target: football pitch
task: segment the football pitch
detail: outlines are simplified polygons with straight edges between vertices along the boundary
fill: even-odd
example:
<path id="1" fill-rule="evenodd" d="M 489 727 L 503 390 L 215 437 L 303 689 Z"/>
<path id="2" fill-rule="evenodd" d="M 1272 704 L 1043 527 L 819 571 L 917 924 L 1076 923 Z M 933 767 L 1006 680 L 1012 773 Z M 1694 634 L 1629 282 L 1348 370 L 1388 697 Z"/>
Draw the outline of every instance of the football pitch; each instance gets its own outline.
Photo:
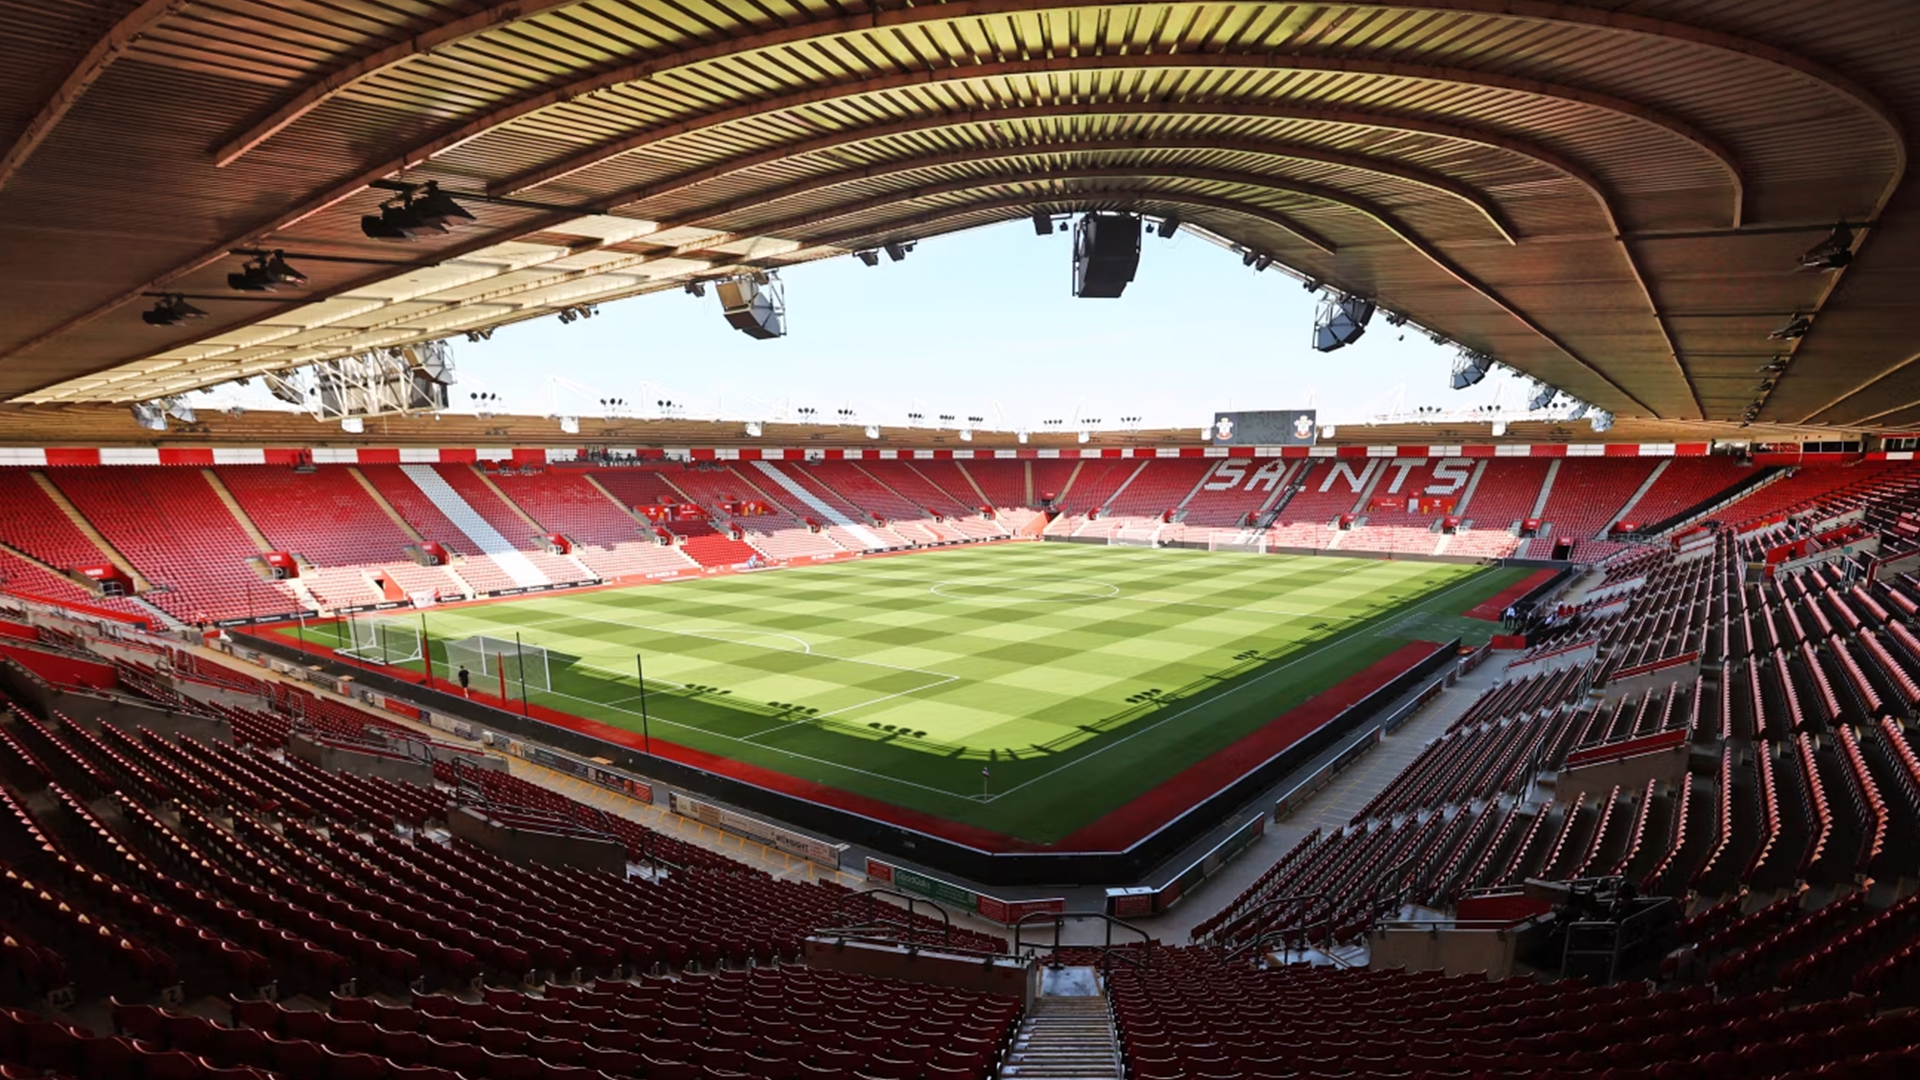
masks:
<path id="1" fill-rule="evenodd" d="M 447 645 L 482 636 L 546 649 L 546 690 L 536 670 L 528 679 L 530 704 L 638 732 L 643 721 L 635 655 L 642 659 L 651 738 L 1035 843 L 1056 842 L 1258 729 L 1299 703 L 1414 641 L 1485 640 L 1497 626 L 1460 613 L 1528 576 L 1527 570 L 1429 563 L 1027 543 L 955 548 L 639 587 L 567 593 L 434 610 L 423 616 L 436 678 L 449 678 Z M 342 641 L 342 626 L 306 626 L 307 641 Z M 498 695 L 497 677 L 471 666 L 476 690 Z M 507 696 L 519 702 L 518 678 L 509 659 Z"/>

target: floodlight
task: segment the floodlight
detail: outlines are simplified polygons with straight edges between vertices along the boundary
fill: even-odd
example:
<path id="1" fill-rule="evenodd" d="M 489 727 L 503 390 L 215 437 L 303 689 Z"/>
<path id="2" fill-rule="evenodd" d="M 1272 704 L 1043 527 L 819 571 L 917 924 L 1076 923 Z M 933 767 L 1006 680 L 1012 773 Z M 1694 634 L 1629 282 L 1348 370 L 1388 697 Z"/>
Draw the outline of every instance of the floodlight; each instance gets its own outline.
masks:
<path id="1" fill-rule="evenodd" d="M 1528 411 L 1538 411 L 1546 408 L 1559 391 L 1544 382 L 1535 381 L 1534 386 L 1526 406 Z"/>
<path id="2" fill-rule="evenodd" d="M 913 242 L 888 242 L 882 246 L 891 261 L 898 262 L 904 260 L 908 254 L 915 246 Z"/>
<path id="3" fill-rule="evenodd" d="M 687 281 L 682 290 L 692 296 L 704 298 L 706 291 L 705 283 L 697 280 Z"/>
<path id="4" fill-rule="evenodd" d="M 1271 255 L 1261 254 L 1253 262 L 1253 268 L 1256 272 L 1260 272 L 1264 271 L 1270 267 L 1274 261 Z"/>
<path id="5" fill-rule="evenodd" d="M 1181 220 L 1176 216 L 1170 215 L 1161 219 L 1156 229 L 1157 234 L 1161 239 L 1170 238 L 1177 232 L 1181 225 Z"/>
<path id="6" fill-rule="evenodd" d="M 428 180 L 423 194 L 410 200 L 410 206 L 418 220 L 427 226 L 445 230 L 449 227 L 476 220 L 474 216 L 437 187 L 437 182 Z"/>
<path id="7" fill-rule="evenodd" d="M 1797 312 L 1789 321 L 1769 334 L 1769 340 L 1795 340 L 1801 338 L 1810 330 L 1811 320 L 1809 316 Z"/>
<path id="8" fill-rule="evenodd" d="M 1052 234 L 1054 230 L 1054 224 L 1051 216 L 1044 212 L 1036 211 L 1030 216 L 1036 236 L 1047 236 Z"/>
<path id="9" fill-rule="evenodd" d="M 1852 230 L 1843 222 L 1836 225 L 1825 240 L 1800 256 L 1797 269 L 1802 271 L 1829 272 L 1840 270 L 1849 265 L 1853 257 L 1852 248 L 1854 237 Z"/>
<path id="10" fill-rule="evenodd" d="M 139 426 L 146 429 L 165 433 L 168 425 L 164 408 L 157 402 L 147 402 L 131 405 L 131 412 Z"/>
<path id="11" fill-rule="evenodd" d="M 867 267 L 874 267 L 878 265 L 879 261 L 879 255 L 877 251 L 870 249 L 857 251 L 853 254 Z"/>
<path id="12" fill-rule="evenodd" d="M 1376 309 L 1375 303 L 1371 300 L 1344 294 L 1332 294 L 1323 301 L 1316 317 L 1313 344 L 1315 350 L 1326 353 L 1338 350 L 1360 339 Z"/>
<path id="13" fill-rule="evenodd" d="M 1587 416 L 1591 408 L 1590 404 L 1586 402 L 1576 400 L 1572 408 L 1569 413 L 1568 419 L 1573 420 L 1578 420 Z"/>
<path id="14" fill-rule="evenodd" d="M 1463 390 L 1481 382 L 1494 363 L 1492 358 L 1482 353 L 1462 350 L 1456 357 L 1453 363 L 1450 385 L 1452 389 Z"/>
<path id="15" fill-rule="evenodd" d="M 173 326 L 189 320 L 206 317 L 208 313 L 190 304 L 180 294 L 168 294 L 157 301 L 153 309 L 143 313 L 142 318 L 147 324 L 157 326 Z"/>
<path id="16" fill-rule="evenodd" d="M 1611 429 L 1614 418 L 1612 414 L 1604 410 L 1596 409 L 1590 413 L 1588 418 L 1590 423 L 1591 429 L 1594 433 L 1603 433 Z"/>

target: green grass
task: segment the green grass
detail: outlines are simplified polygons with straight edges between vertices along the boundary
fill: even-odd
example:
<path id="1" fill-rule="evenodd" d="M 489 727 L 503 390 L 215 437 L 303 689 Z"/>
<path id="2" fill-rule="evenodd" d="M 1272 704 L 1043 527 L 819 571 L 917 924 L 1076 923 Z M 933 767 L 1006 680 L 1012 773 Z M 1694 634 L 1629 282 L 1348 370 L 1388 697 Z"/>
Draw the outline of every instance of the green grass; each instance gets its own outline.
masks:
<path id="1" fill-rule="evenodd" d="M 1055 841 L 1256 729 L 1287 709 L 1413 640 L 1485 639 L 1494 625 L 1457 614 L 1525 576 L 1526 571 L 1414 562 L 1033 544 L 945 550 L 637 588 L 561 594 L 430 612 L 425 616 L 437 673 L 445 677 L 445 643 L 483 634 L 548 648 L 551 692 L 532 691 L 531 702 L 637 731 L 640 721 L 635 652 L 644 656 L 653 737 L 1037 842 Z M 982 764 L 991 766 L 990 796 L 982 798 Z M 307 627 L 308 637 L 338 634 L 338 627 Z"/>

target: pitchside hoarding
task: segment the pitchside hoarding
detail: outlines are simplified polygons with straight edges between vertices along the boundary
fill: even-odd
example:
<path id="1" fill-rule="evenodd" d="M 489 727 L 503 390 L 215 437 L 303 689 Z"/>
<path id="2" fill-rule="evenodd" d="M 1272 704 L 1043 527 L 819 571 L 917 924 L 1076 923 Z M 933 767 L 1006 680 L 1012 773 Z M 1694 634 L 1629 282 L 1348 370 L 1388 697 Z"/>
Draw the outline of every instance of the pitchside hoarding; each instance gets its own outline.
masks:
<path id="1" fill-rule="evenodd" d="M 1318 431 L 1316 410 L 1268 410 L 1264 411 L 1216 412 L 1210 434 L 1214 446 L 1310 446 L 1315 444 Z"/>

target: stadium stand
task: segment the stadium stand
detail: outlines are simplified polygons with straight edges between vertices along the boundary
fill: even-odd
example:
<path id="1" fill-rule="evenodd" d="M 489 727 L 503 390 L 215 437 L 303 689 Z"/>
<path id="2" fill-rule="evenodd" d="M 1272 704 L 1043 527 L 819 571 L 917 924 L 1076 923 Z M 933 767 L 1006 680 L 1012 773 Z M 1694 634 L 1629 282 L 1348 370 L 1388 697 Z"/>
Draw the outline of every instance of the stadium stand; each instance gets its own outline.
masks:
<path id="1" fill-rule="evenodd" d="M 111 544 L 135 564 L 156 589 L 146 597 L 177 618 L 191 622 L 243 614 L 274 614 L 300 610 L 302 604 L 283 583 L 262 580 L 247 562 L 263 553 L 196 468 L 99 467 L 55 470 L 49 474 L 68 499 Z"/>
<path id="2" fill-rule="evenodd" d="M 1448 554 L 1502 556 L 1514 553 L 1519 545 L 1516 527 L 1531 514 L 1550 466 L 1547 462 L 1529 458 L 1493 458 L 1485 461 L 1485 468 L 1470 485 L 1470 496 L 1455 510 L 1465 523 L 1447 549 Z"/>
<path id="3" fill-rule="evenodd" d="M 1528 650 L 1340 827 L 1307 831 L 1244 891 L 1194 926 L 1195 943 L 1064 952 L 1063 962 L 1097 965 L 1126 1077 L 1485 1076 L 1899 1075 L 1920 1037 L 1902 1014 L 1920 990 L 1920 913 L 1909 885 L 1920 873 L 1920 763 L 1912 723 L 1920 704 L 1920 580 L 1896 569 L 1869 581 L 1856 554 L 1751 577 L 1745 569 L 1844 509 L 1888 528 L 1911 506 L 1913 471 L 1886 468 L 1828 476 L 1757 503 L 1764 526 L 1687 531 L 1682 542 L 1640 547 L 1592 573 L 1597 596 L 1534 615 Z M 911 1080 L 1017 1075 L 1031 1022 L 1016 1000 L 795 965 L 802 939 L 842 919 L 843 887 L 778 879 L 510 774 L 473 767 L 469 751 L 445 745 L 428 785 L 324 770 L 287 751 L 296 737 L 375 757 L 421 742 L 395 721 L 183 651 L 155 664 L 116 658 L 117 695 L 195 717 L 231 740 L 34 711 L 10 700 L 0 723 L 0 855 L 7 886 L 5 992 L 41 1007 L 5 1011 L 0 1060 L 67 1075 L 223 1076 L 248 1068 L 303 1075 L 475 1076 L 854 1076 Z M 1620 981 L 1347 969 L 1329 957 L 1383 944 L 1403 921 L 1513 902 L 1526 880 L 1634 884 L 1636 911 L 1668 912 Z M 447 834 L 448 816 L 471 811 L 514 828 L 616 844 L 640 873 L 529 868 Z M 494 479 L 529 512 L 594 506 L 582 534 L 626 515 L 584 479 L 537 472 Z M 380 553 L 302 531 L 242 476 L 231 484 L 268 529 L 341 560 Z M 617 499 L 719 493 L 730 472 L 687 469 L 702 480 L 668 491 L 659 472 L 607 469 Z M 947 932 L 902 916 L 899 939 L 1001 953 L 1000 937 Z M 1638 467 L 1599 481 L 1614 514 L 1652 473 Z M 48 629 L 28 650 L 86 656 L 87 640 Z M 348 523 L 372 506 L 323 478 Z M 201 701 L 193 687 L 228 687 L 256 705 Z M 165 1005 L 182 985 L 211 1002 L 189 1012 Z M 92 1031 L 58 1006 L 102 1002 Z M 1669 503 L 1699 504 L 1693 480 L 1676 477 Z M 1360 1031 L 1338 1011 L 1387 1009 Z"/>
<path id="4" fill-rule="evenodd" d="M 702 567 L 725 567 L 743 564 L 760 555 L 753 546 L 717 531 L 706 518 L 676 520 L 656 528 L 655 536 L 662 527 L 679 545 L 684 554 Z M 594 481 L 627 507 L 656 506 L 688 502 L 689 497 L 671 483 L 667 477 L 654 470 L 632 468 L 593 472 Z"/>
<path id="5" fill-rule="evenodd" d="M 573 544 L 573 555 L 601 578 L 641 577 L 697 567 L 695 559 L 675 545 L 656 543 L 651 527 L 617 504 L 586 474 L 547 469 L 531 474 L 502 470 L 493 477 L 495 485 L 548 531 L 566 536 Z"/>
<path id="6" fill-rule="evenodd" d="M 716 468 L 688 468 L 667 474 L 672 484 L 694 502 L 717 512 L 726 504 L 742 501 L 757 501 L 767 506 L 769 513 L 728 517 L 728 525 L 741 531 L 744 541 L 768 559 L 781 560 L 838 555 L 848 550 L 827 533 L 817 517 L 810 518 L 795 513 L 784 498 L 777 498 L 730 466 L 721 465 Z"/>

